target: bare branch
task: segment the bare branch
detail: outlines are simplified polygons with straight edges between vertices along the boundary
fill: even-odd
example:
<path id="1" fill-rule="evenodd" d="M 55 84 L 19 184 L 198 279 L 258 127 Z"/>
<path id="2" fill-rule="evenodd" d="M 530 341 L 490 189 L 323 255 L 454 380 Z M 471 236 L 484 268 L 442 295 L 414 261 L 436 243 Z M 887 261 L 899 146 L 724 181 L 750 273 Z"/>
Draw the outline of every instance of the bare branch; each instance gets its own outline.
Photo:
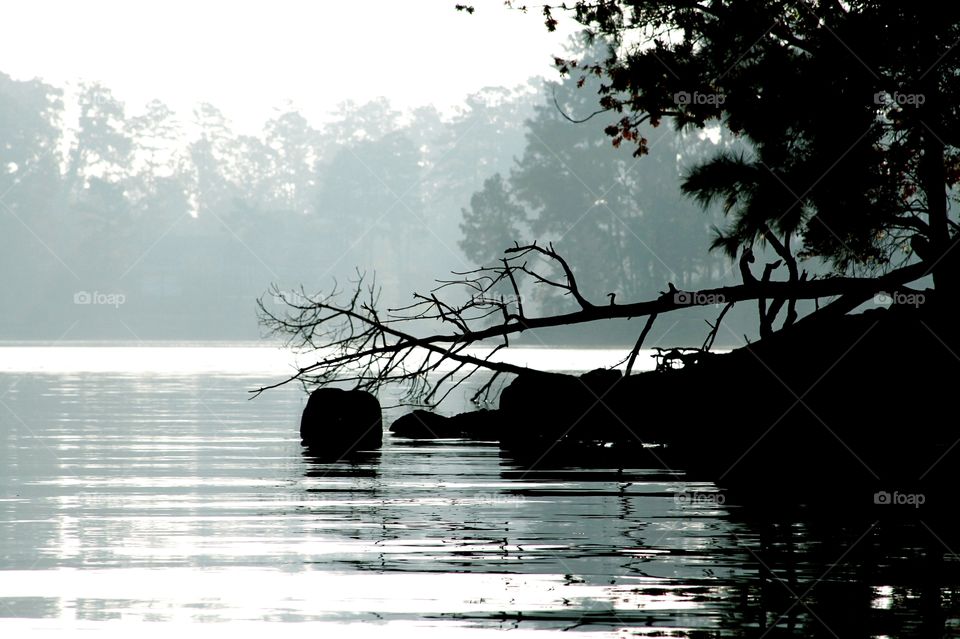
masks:
<path id="1" fill-rule="evenodd" d="M 553 87 L 552 92 L 553 101 L 558 113 L 565 119 L 572 123 L 577 124 L 584 123 L 601 114 L 610 110 L 609 108 L 602 108 L 593 112 L 587 116 L 581 119 L 576 119 L 568 115 L 567 114 L 560 105 L 556 95 L 556 87 Z"/>
<path id="2" fill-rule="evenodd" d="M 691 353 L 680 350 L 662 361 L 692 361 L 710 347 L 724 313 L 737 301 L 764 299 L 781 305 L 786 300 L 841 297 L 815 314 L 833 312 L 854 300 L 864 299 L 882 290 L 891 290 L 925 276 L 930 269 L 923 263 L 906 266 L 876 278 L 837 277 L 786 282 L 769 281 L 774 265 L 768 266 L 761 280 L 693 292 L 678 291 L 672 284 L 656 299 L 625 304 L 593 305 L 582 296 L 571 268 L 551 245 L 544 247 L 534 244 L 509 248 L 498 266 L 469 271 L 458 280 L 438 282 L 446 298 L 433 292 L 428 295 L 414 294 L 414 303 L 397 309 L 376 310 L 379 293 L 375 279 L 366 285 L 364 274 L 358 273 L 354 290 L 344 295 L 335 286 L 331 295 L 307 295 L 303 290 L 295 296 L 286 296 L 274 286 L 270 294 L 283 302 L 282 312 L 258 299 L 260 321 L 273 333 L 286 336 L 288 345 L 317 352 L 320 358 L 313 364 L 298 369 L 285 379 L 250 392 L 257 394 L 296 380 L 305 386 L 339 383 L 374 392 L 388 384 L 406 385 L 408 398 L 433 402 L 443 384 L 453 384 L 444 396 L 481 369 L 495 373 L 474 398 L 489 392 L 498 375 L 532 373 L 532 369 L 494 359 L 511 335 L 544 328 L 606 320 L 647 316 L 648 320 L 628 360 L 627 372 L 631 372 L 639 350 L 657 315 L 693 306 L 722 303 L 726 305 L 703 348 Z M 544 284 L 568 293 L 577 301 L 580 309 L 565 313 L 530 317 L 523 306 L 517 273 L 529 274 L 533 284 Z M 558 265 L 564 275 L 560 282 L 540 274 L 525 258 L 535 253 Z M 495 288 L 507 281 L 516 297 L 517 313 Z M 455 302 L 457 293 L 466 294 L 466 302 Z M 452 332 L 442 332 L 444 327 L 452 327 Z"/>
<path id="3" fill-rule="evenodd" d="M 707 323 L 711 326 L 711 330 L 704 342 L 701 348 L 702 351 L 709 352 L 712 347 L 722 321 L 727 312 L 734 306 L 734 302 L 728 302 L 721 311 L 716 320 L 713 324 Z"/>
<path id="4" fill-rule="evenodd" d="M 506 249 L 505 253 L 524 255 L 531 252 L 535 252 L 545 256 L 557 262 L 563 270 L 566 280 L 566 285 L 548 280 L 529 270 L 524 267 L 518 269 L 531 275 L 543 283 L 567 290 L 575 299 L 582 309 L 594 308 L 581 294 L 572 270 L 566 260 L 556 252 L 552 243 L 545 248 L 535 243 L 523 246 L 517 245 L 512 248 Z"/>
<path id="5" fill-rule="evenodd" d="M 626 366 L 624 376 L 629 376 L 631 373 L 637 357 L 644 341 L 652 327 L 653 324 L 657 317 L 657 313 L 655 313 L 648 316 L 648 318 L 633 348 L 630 353 L 629 359 Z"/>

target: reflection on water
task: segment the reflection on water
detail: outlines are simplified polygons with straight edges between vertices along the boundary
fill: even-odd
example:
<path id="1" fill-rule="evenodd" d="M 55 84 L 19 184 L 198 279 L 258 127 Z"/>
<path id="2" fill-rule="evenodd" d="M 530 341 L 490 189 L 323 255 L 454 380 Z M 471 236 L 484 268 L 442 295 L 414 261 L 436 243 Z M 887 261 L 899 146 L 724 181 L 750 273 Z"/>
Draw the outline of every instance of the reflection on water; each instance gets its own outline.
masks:
<path id="1" fill-rule="evenodd" d="M 42 372 L 64 374 L 81 372 L 141 374 L 145 372 L 176 375 L 214 373 L 235 374 L 239 371 L 276 377 L 291 373 L 298 367 L 317 362 L 318 353 L 310 352 L 294 356 L 289 352 L 266 344 L 248 343 L 212 345 L 208 342 L 178 345 L 119 345 L 110 342 L 108 346 L 82 342 L 67 346 L 52 344 L 26 345 L 0 342 L 0 372 L 23 373 Z M 499 351 L 492 359 L 544 370 L 572 370 L 585 371 L 603 367 L 624 366 L 625 349 L 559 349 L 525 346 L 515 346 L 507 351 Z M 642 349 L 634 370 L 653 370 L 655 350 Z M 491 349 L 468 348 L 463 353 L 480 357 L 488 355 Z M 446 362 L 437 371 L 448 371 L 456 367 L 454 362 Z"/>
<path id="2" fill-rule="evenodd" d="M 129 634 L 125 621 L 160 621 L 158 633 L 180 624 L 231 620 L 258 628 L 263 622 L 292 621 L 291 632 L 344 636 L 373 635 L 481 636 L 487 631 L 532 632 L 570 628 L 604 636 L 943 636 L 958 629 L 957 559 L 947 548 L 958 543 L 950 521 L 879 521 L 855 516 L 826 519 L 789 511 L 767 516 L 763 507 L 743 507 L 716 496 L 714 486 L 682 484 L 682 478 L 637 470 L 520 468 L 494 445 L 452 440 L 422 443 L 386 438 L 383 450 L 349 463 L 323 463 L 301 453 L 296 426 L 303 398 L 298 389 L 287 387 L 247 402 L 245 392 L 262 378 L 223 375 L 39 374 L 0 374 L 0 633 L 14 637 L 29 629 L 87 628 Z"/>

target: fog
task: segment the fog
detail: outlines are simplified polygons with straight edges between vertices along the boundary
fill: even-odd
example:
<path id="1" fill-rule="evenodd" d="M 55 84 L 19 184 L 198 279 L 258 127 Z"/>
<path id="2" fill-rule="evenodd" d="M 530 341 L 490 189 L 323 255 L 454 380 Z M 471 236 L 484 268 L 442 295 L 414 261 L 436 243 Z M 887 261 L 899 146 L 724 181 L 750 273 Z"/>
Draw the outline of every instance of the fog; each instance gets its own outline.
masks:
<path id="1" fill-rule="evenodd" d="M 647 130 L 649 154 L 634 158 L 633 148 L 615 148 L 603 130 L 612 116 L 573 123 L 596 110 L 597 85 L 558 74 L 548 53 L 602 56 L 602 49 L 589 50 L 569 28 L 548 35 L 535 17 L 496 6 L 471 16 L 444 2 L 403 6 L 373 2 L 364 10 L 284 4 L 268 13 L 256 4 L 207 5 L 186 17 L 187 6 L 175 2 L 156 14 L 113 3 L 78 6 L 44 2 L 16 8 L 26 26 L 0 47 L 6 65 L 0 78 L 0 220 L 6 311 L 0 319 L 0 338 L 44 340 L 244 340 L 260 338 L 255 300 L 279 304 L 270 286 L 294 296 L 348 289 L 360 274 L 378 283 L 382 307 L 400 307 L 450 273 L 495 263 L 515 241 L 554 242 L 575 270 L 583 292 L 598 302 L 650 300 L 673 283 L 682 289 L 732 283 L 735 267 L 719 253 L 708 253 L 711 226 L 723 223 L 718 213 L 704 213 L 679 193 L 682 170 L 721 145 L 737 146 L 718 135 L 679 133 L 666 124 Z M 718 309 L 708 307 L 654 331 L 655 344 L 698 343 Z M 597 330 L 553 331 L 537 336 L 539 343 L 632 342 L 638 327 L 625 322 Z M 523 289 L 528 311 L 559 312 L 569 300 L 556 292 L 528 285 Z M 45 34 L 38 27 L 46 9 L 67 17 Z M 719 343 L 741 334 L 736 308 Z"/>

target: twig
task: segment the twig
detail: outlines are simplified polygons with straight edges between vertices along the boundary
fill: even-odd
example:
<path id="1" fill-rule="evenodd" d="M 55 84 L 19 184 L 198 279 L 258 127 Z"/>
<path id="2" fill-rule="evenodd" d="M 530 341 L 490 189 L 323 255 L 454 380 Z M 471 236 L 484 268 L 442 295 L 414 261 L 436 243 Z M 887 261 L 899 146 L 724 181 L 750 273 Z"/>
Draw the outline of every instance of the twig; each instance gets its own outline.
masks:
<path id="1" fill-rule="evenodd" d="M 707 322 L 712 328 L 700 349 L 705 353 L 709 352 L 711 349 L 717 334 L 720 325 L 726 313 L 734 306 L 735 302 L 729 302 L 723 307 L 714 324 Z"/>
<path id="2" fill-rule="evenodd" d="M 655 313 L 648 316 L 647 320 L 632 350 L 631 350 L 629 359 L 626 366 L 624 376 L 629 376 L 631 373 L 635 362 L 642 345 L 658 315 Z"/>

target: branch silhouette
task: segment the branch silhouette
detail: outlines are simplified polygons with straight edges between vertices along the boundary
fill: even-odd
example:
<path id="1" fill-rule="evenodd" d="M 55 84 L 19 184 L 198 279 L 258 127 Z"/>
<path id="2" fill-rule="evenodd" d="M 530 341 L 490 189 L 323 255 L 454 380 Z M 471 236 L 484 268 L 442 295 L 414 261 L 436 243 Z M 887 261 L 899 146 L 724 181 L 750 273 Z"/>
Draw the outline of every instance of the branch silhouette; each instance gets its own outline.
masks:
<path id="1" fill-rule="evenodd" d="M 429 294 L 414 293 L 411 305 L 377 311 L 380 290 L 375 279 L 358 272 L 348 293 L 334 289 L 328 296 L 310 296 L 303 290 L 293 295 L 272 287 L 271 296 L 282 304 L 282 312 L 270 309 L 261 297 L 258 303 L 260 321 L 272 334 L 285 336 L 288 346 L 317 352 L 321 356 L 315 363 L 299 368 L 287 378 L 251 391 L 254 395 L 299 380 L 306 388 L 336 382 L 375 392 L 387 384 L 407 384 L 405 403 L 436 404 L 479 370 L 492 371 L 494 375 L 534 373 L 538 370 L 503 362 L 496 357 L 509 343 L 509 336 L 527 331 L 606 320 L 656 316 L 695 306 L 725 304 L 727 308 L 737 302 L 749 300 L 790 301 L 802 299 L 838 298 L 802 320 L 806 322 L 861 303 L 878 292 L 901 287 L 929 273 L 925 263 L 914 263 L 878 277 L 833 277 L 772 282 L 768 276 L 742 284 L 694 291 L 680 291 L 672 284 L 655 299 L 624 304 L 594 305 L 582 294 L 570 264 L 551 246 L 534 243 L 509 247 L 499 265 L 452 273 L 457 279 L 440 280 Z M 561 291 L 576 302 L 577 311 L 530 317 L 524 310 L 519 280 Z M 486 397 L 492 388 L 492 378 L 472 397 L 475 401 Z M 639 342 L 630 352 L 631 369 L 636 353 L 652 322 L 648 322 Z M 453 385 L 440 396 L 440 387 L 448 381 Z M 530 263 L 535 256 L 541 263 L 538 268 Z M 508 287 L 512 295 L 498 293 Z"/>

